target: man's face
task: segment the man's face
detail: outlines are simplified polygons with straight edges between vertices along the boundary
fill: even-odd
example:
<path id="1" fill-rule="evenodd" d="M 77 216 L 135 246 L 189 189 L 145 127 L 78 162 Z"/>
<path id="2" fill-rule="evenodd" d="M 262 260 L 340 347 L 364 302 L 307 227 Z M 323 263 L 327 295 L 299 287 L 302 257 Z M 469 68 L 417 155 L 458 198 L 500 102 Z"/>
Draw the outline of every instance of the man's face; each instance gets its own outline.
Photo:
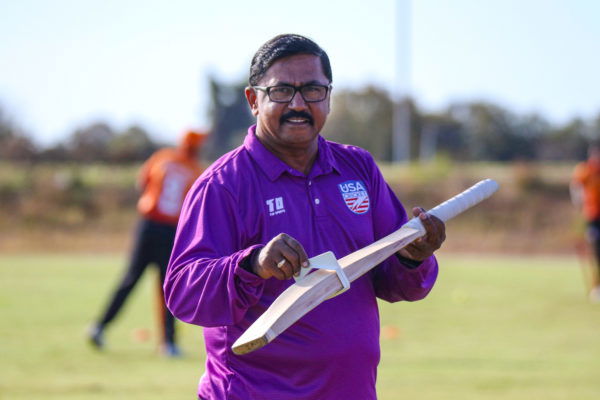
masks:
<path id="1" fill-rule="evenodd" d="M 314 143 L 325 122 L 330 109 L 330 98 L 329 91 L 325 100 L 318 102 L 305 102 L 301 94 L 297 91 L 290 103 L 279 103 L 271 101 L 266 92 L 248 88 L 246 88 L 246 96 L 251 108 L 253 115 L 257 117 L 257 135 L 267 146 L 277 150 L 283 148 L 305 148 Z M 301 54 L 292 56 L 278 60 L 270 67 L 259 83 L 259 86 L 268 86 L 285 85 L 300 86 L 308 84 L 312 84 L 328 86 L 330 83 L 323 72 L 320 60 L 317 56 Z"/>

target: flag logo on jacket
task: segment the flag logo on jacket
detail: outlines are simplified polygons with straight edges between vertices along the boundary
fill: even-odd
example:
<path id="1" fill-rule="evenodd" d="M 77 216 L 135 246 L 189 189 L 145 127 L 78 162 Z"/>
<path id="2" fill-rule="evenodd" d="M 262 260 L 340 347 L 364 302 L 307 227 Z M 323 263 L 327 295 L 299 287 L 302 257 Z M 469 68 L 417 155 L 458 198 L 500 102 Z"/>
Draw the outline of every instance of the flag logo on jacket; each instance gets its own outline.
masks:
<path id="1" fill-rule="evenodd" d="M 369 210 L 370 204 L 370 199 L 366 187 L 362 181 L 354 180 L 350 180 L 339 184 L 338 185 L 344 201 L 350 211 L 356 214 L 364 214 Z"/>

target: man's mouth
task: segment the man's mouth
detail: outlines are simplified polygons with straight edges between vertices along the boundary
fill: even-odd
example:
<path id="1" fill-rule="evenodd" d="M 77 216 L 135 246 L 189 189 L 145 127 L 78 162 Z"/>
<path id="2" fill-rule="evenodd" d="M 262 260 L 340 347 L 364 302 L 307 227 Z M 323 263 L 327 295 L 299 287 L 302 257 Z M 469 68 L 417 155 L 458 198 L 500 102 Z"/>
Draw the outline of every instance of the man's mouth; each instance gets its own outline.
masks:
<path id="1" fill-rule="evenodd" d="M 289 113 L 287 114 L 282 116 L 281 121 L 281 123 L 287 123 L 293 125 L 300 125 L 307 124 L 312 125 L 313 121 L 311 117 L 305 113 Z"/>
<path id="2" fill-rule="evenodd" d="M 310 121 L 304 118 L 289 118 L 284 121 L 291 124 L 300 124 L 309 123 Z"/>

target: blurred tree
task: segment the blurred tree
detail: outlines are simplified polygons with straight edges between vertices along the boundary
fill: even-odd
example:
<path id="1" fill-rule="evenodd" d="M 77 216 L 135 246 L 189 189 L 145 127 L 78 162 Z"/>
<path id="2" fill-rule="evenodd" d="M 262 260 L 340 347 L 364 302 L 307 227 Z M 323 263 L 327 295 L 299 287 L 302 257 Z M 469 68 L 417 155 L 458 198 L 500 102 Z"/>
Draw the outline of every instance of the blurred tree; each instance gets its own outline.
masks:
<path id="1" fill-rule="evenodd" d="M 76 130 L 68 140 L 66 145 L 69 150 L 70 156 L 73 160 L 80 161 L 108 161 L 110 157 L 109 145 L 114 138 L 115 134 L 111 127 L 107 124 L 102 122 L 97 122 L 82 128 Z"/>
<path id="2" fill-rule="evenodd" d="M 148 158 L 158 147 L 151 139 L 146 131 L 139 126 L 133 125 L 124 131 L 114 136 L 108 144 L 110 159 L 116 162 L 127 162 L 142 161 Z"/>
<path id="3" fill-rule="evenodd" d="M 546 135 L 541 138 L 537 154 L 537 159 L 544 160 L 560 161 L 569 160 L 584 160 L 587 155 L 587 148 L 591 140 L 595 139 L 592 129 L 585 124 L 582 120 L 576 118 L 562 127 L 550 130 Z"/>
<path id="4" fill-rule="evenodd" d="M 59 143 L 50 147 L 43 149 L 38 152 L 38 158 L 40 161 L 59 162 L 70 160 L 71 158 L 69 150 L 64 143 Z"/>
<path id="5" fill-rule="evenodd" d="M 19 134 L 0 141 L 0 159 L 27 161 L 35 161 L 38 150 L 33 142 L 27 137 L 21 134 Z"/>
<path id="6" fill-rule="evenodd" d="M 512 114 L 500 107 L 492 104 L 481 102 L 458 104 L 451 106 L 452 113 L 463 126 L 467 135 L 471 158 L 475 160 L 506 161 L 518 159 L 528 160 L 533 158 L 535 154 L 535 137 L 522 135 L 528 131 L 519 126 L 517 118 Z"/>
<path id="7" fill-rule="evenodd" d="M 0 141 L 3 141 L 13 136 L 14 134 L 15 128 L 12 122 L 8 117 L 6 113 L 2 107 L 0 107 Z"/>
<path id="8" fill-rule="evenodd" d="M 392 157 L 392 102 L 386 91 L 370 86 L 358 91 L 347 90 L 333 91 L 332 106 L 331 112 L 323 131 L 324 136 L 333 141 L 355 145 L 368 150 L 376 159 L 389 161 Z"/>
<path id="9" fill-rule="evenodd" d="M 454 119 L 449 111 L 438 114 L 425 114 L 422 116 L 421 143 L 419 157 L 421 159 L 429 159 L 440 153 L 452 159 L 461 160 L 468 159 L 469 155 L 468 146 L 468 139 L 465 131 L 460 123 Z"/>
<path id="10" fill-rule="evenodd" d="M 244 94 L 244 90 L 247 85 L 245 81 L 234 83 L 223 83 L 219 82 L 213 77 L 209 77 L 210 91 L 210 115 L 212 130 L 211 134 L 203 154 L 209 159 L 214 160 L 226 152 L 240 145 L 247 132 L 248 127 L 256 121 L 251 113 Z"/>
<path id="11" fill-rule="evenodd" d="M 35 158 L 38 150 L 32 140 L 26 135 L 24 131 L 13 122 L 8 116 L 2 107 L 0 107 L 0 159 L 28 161 L 33 161 Z"/>

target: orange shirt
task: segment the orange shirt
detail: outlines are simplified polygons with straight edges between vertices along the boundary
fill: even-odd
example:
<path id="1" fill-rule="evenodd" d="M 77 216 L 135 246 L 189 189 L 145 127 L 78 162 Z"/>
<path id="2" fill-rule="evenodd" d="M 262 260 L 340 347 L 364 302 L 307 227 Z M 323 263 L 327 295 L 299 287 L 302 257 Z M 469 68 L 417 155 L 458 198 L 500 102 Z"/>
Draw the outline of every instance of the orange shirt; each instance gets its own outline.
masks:
<path id="1" fill-rule="evenodd" d="M 195 180 L 202 172 L 200 165 L 196 160 L 185 156 L 183 152 L 173 148 L 168 148 L 157 151 L 145 162 L 140 173 L 139 181 L 143 192 L 138 202 L 138 211 L 146 218 L 154 221 L 173 225 L 177 224 L 183 201 L 188 191 Z"/>
<path id="2" fill-rule="evenodd" d="M 600 163 L 587 161 L 579 164 L 576 167 L 573 176 L 573 181 L 581 185 L 583 189 L 583 214 L 590 220 L 600 219 Z"/>

